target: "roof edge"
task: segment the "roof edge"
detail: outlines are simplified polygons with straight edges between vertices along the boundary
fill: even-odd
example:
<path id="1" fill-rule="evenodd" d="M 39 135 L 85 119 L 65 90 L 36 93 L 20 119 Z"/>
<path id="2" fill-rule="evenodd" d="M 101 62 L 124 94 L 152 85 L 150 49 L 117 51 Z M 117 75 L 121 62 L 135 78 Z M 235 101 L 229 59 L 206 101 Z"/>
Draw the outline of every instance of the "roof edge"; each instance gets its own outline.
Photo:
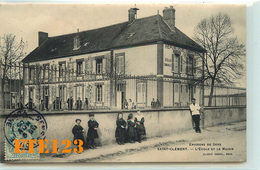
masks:
<path id="1" fill-rule="evenodd" d="M 25 57 L 22 61 L 24 63 L 29 63 L 41 61 L 46 61 L 61 58 L 69 57 L 73 56 L 77 56 L 85 54 L 92 54 L 94 53 L 107 51 L 120 49 L 124 48 L 128 48 L 141 46 L 148 45 L 156 44 L 160 41 L 164 42 L 166 44 L 173 45 L 177 47 L 186 49 L 191 50 L 202 53 L 207 51 L 196 50 L 198 49 L 193 49 L 187 46 L 184 46 L 180 44 L 176 44 L 176 43 L 165 40 L 160 38 L 160 39 L 155 40 L 147 41 L 142 42 L 131 45 L 116 46 L 100 50 L 93 51 L 85 53 L 86 52 L 77 53 L 79 54 L 62 55 L 51 58 L 53 59 L 44 60 L 40 60 L 28 62 L 24 61 Z"/>

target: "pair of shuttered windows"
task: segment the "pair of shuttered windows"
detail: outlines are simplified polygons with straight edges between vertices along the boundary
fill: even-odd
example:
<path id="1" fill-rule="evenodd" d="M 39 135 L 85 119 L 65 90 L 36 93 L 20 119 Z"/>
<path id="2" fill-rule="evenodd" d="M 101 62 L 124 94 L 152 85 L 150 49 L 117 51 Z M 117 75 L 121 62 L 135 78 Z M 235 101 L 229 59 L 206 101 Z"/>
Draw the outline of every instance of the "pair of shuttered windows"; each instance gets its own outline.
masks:
<path id="1" fill-rule="evenodd" d="M 188 55 L 187 59 L 186 57 L 186 62 L 179 53 L 173 53 L 172 56 L 172 72 L 175 73 L 185 73 L 191 75 L 192 75 L 196 73 L 196 61 L 192 55 Z"/>

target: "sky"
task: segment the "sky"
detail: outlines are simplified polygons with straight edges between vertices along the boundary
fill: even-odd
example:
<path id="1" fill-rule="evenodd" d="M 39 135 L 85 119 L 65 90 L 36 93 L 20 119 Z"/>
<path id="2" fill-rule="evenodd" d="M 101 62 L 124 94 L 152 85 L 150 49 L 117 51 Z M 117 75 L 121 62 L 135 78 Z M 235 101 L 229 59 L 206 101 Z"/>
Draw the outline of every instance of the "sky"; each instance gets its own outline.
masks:
<path id="1" fill-rule="evenodd" d="M 49 36 L 54 36 L 76 32 L 77 30 L 81 31 L 98 28 L 127 21 L 128 19 L 128 9 L 135 6 L 133 4 L 125 5 L 109 5 L 65 4 L 19 4 L 2 4 L 0 7 L 0 18 L 1 22 L 0 31 L 0 36 L 10 33 L 15 34 L 19 38 L 23 38 L 23 40 L 27 42 L 26 52 L 28 53 L 38 46 L 38 31 L 48 32 Z M 178 28 L 187 35 L 192 38 L 194 33 L 195 26 L 204 18 L 219 13 L 219 12 L 228 14 L 230 16 L 234 30 L 234 34 L 242 43 L 246 44 L 246 7 L 243 5 L 233 5 L 199 4 L 188 4 L 184 5 L 180 4 L 158 4 L 154 5 L 142 4 L 137 4 L 138 12 L 137 17 L 141 18 L 157 14 L 158 12 L 162 15 L 163 8 L 171 5 L 176 9 L 175 17 L 176 27 Z M 239 81 L 240 86 L 246 87 L 245 81 Z"/>

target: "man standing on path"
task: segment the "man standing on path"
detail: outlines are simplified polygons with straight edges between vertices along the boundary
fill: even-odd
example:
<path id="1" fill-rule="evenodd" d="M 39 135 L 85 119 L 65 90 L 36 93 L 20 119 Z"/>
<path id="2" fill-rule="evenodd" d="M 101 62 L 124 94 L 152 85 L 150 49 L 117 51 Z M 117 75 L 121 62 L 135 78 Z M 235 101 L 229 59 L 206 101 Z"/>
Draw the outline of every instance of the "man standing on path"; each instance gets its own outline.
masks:
<path id="1" fill-rule="evenodd" d="M 192 98 L 192 105 L 191 103 L 190 108 L 192 119 L 195 124 L 195 129 L 196 133 L 201 133 L 200 126 L 200 114 L 201 108 L 196 102 L 195 104 L 196 99 L 194 98 Z"/>

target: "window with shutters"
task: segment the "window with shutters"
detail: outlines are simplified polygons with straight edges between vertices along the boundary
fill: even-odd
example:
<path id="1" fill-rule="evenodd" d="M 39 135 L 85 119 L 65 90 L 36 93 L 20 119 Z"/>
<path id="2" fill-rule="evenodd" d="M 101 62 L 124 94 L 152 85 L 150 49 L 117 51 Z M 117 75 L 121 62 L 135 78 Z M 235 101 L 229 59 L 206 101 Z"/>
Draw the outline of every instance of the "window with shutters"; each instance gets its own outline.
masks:
<path id="1" fill-rule="evenodd" d="M 65 68 L 66 62 L 59 62 L 59 77 L 64 77 L 65 75 Z"/>
<path id="2" fill-rule="evenodd" d="M 97 58 L 96 61 L 96 74 L 102 74 L 103 70 L 103 65 L 102 60 L 104 59 L 100 58 Z"/>
<path id="3" fill-rule="evenodd" d="M 102 102 L 102 86 L 103 85 L 99 84 L 97 85 L 96 86 L 96 101 L 98 102 Z"/>
<path id="4" fill-rule="evenodd" d="M 125 53 L 119 53 L 115 55 L 116 57 L 116 73 L 119 74 L 125 74 Z"/>
<path id="5" fill-rule="evenodd" d="M 180 54 L 173 54 L 172 57 L 172 71 L 175 73 L 180 73 Z"/>
<path id="6" fill-rule="evenodd" d="M 77 76 L 84 74 L 83 73 L 83 60 L 77 60 L 76 63 L 77 68 L 76 66 L 76 72 Z"/>

